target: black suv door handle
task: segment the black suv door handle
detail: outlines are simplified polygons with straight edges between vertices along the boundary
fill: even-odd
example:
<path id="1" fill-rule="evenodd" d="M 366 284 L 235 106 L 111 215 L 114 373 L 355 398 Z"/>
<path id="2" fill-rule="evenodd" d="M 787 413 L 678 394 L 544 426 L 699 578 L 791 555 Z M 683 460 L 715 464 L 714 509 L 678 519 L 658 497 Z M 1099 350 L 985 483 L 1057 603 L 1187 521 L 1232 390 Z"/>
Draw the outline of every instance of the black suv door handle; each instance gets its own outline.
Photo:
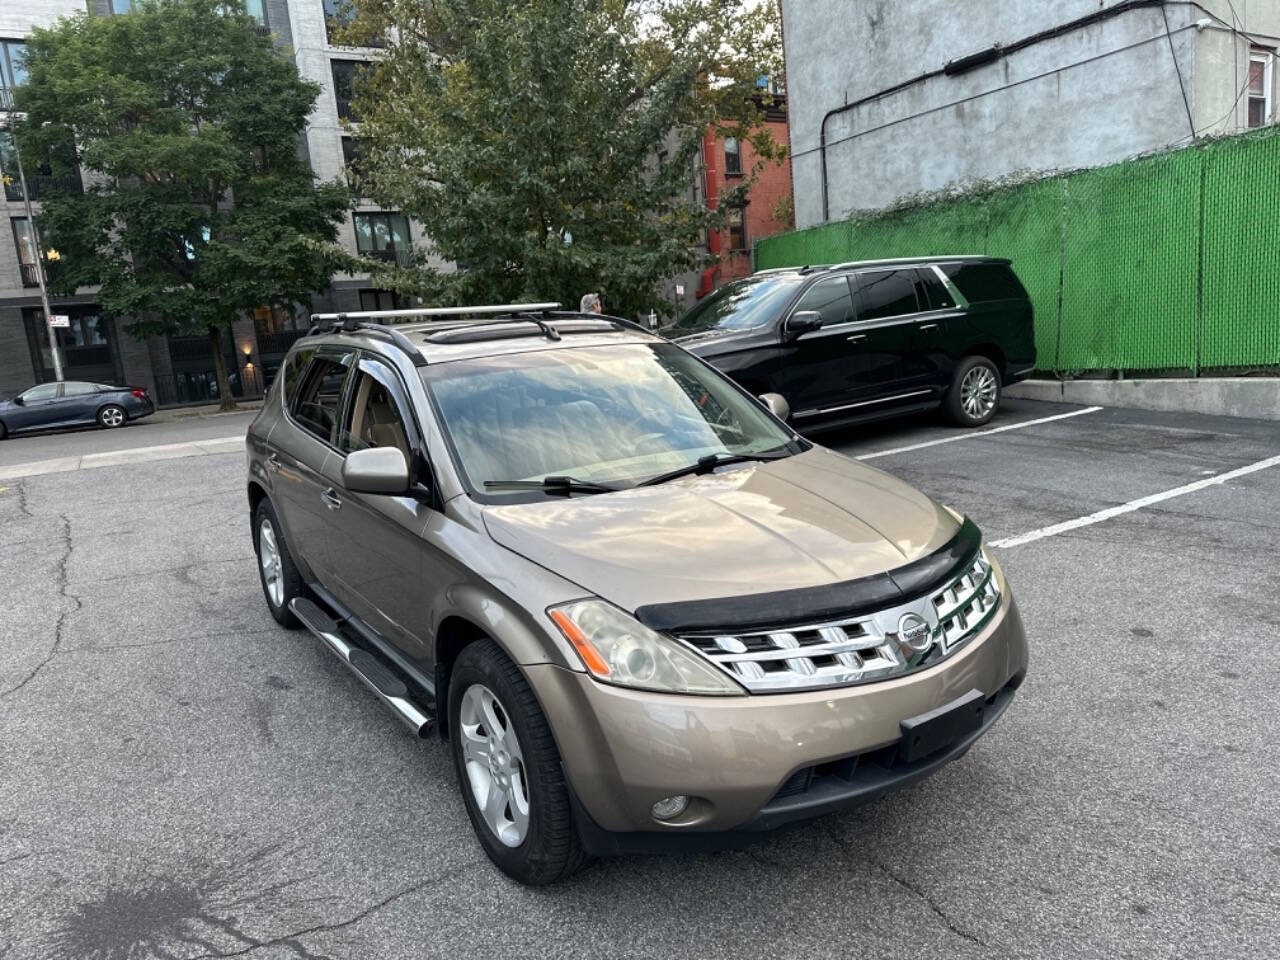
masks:
<path id="1" fill-rule="evenodd" d="M 939 325 L 938 323 L 927 323 L 919 325 L 918 329 L 922 331 L 937 329 Z"/>
<path id="2" fill-rule="evenodd" d="M 335 492 L 334 488 L 331 487 L 324 490 L 321 495 L 322 499 L 330 510 L 338 510 L 342 505 L 342 501 Z"/>
<path id="3" fill-rule="evenodd" d="M 281 463 L 279 457 L 276 453 L 272 452 L 266 457 L 266 465 L 268 469 L 278 472 L 281 468 Z"/>
<path id="4" fill-rule="evenodd" d="M 867 340 L 867 334 L 855 334 L 846 338 L 848 342 L 855 343 L 863 342 Z"/>

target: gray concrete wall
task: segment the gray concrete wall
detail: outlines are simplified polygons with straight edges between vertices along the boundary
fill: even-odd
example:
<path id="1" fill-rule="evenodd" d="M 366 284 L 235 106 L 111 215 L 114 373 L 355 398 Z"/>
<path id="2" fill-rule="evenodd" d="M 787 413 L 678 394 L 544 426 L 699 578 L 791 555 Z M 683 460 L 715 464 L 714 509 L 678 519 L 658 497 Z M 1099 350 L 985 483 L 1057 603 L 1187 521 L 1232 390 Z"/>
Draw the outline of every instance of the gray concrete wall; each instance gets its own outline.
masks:
<path id="1" fill-rule="evenodd" d="M 1140 9 L 1039 44 L 963 74 L 937 77 L 831 118 L 827 124 L 828 220 L 886 205 L 901 197 L 980 179 L 1101 165 L 1190 140 L 1193 124 L 1198 132 L 1236 130 L 1243 124 L 1243 101 L 1232 108 L 1247 68 L 1247 41 L 1238 39 L 1193 6 L 1167 6 L 1173 46 L 1171 53 L 1160 8 Z M 998 43 L 1005 44 L 1099 10 L 1098 0 L 989 0 L 980 4 L 957 4 L 950 0 L 782 0 L 798 227 L 823 221 L 819 127 L 826 112 Z M 1280 30 L 1280 0 L 1235 1 L 1235 9 L 1251 30 Z M 1175 55 L 1192 109 L 1189 121 L 1175 66 Z M 1206 6 L 1231 20 L 1226 0 L 1216 0 Z"/>

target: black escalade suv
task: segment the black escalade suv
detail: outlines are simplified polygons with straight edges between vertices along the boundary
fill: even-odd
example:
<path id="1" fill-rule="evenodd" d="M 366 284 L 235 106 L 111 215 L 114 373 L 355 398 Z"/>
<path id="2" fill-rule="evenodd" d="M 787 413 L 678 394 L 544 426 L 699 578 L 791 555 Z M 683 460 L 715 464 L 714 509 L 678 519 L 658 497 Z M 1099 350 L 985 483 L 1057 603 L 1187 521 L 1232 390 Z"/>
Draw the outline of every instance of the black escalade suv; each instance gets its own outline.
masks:
<path id="1" fill-rule="evenodd" d="M 996 412 L 1002 386 L 1027 378 L 1034 367 L 1033 310 L 1026 291 L 1005 259 L 977 256 L 942 256 L 771 270 L 725 285 L 661 332 L 733 378 L 754 395 L 776 392 L 786 399 L 792 424 L 802 430 L 884 418 L 943 406 L 954 422 L 967 426 L 984 425 Z"/>

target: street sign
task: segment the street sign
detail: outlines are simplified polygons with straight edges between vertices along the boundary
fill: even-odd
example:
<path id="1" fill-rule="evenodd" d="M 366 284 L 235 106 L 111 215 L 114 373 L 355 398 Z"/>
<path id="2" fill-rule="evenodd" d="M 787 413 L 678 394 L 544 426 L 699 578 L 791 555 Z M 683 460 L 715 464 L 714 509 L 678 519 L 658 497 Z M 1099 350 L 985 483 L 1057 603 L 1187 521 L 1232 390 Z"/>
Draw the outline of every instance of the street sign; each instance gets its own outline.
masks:
<path id="1" fill-rule="evenodd" d="M 70 319 L 69 315 L 62 315 L 54 314 L 50 316 L 49 326 L 55 328 L 70 328 Z"/>

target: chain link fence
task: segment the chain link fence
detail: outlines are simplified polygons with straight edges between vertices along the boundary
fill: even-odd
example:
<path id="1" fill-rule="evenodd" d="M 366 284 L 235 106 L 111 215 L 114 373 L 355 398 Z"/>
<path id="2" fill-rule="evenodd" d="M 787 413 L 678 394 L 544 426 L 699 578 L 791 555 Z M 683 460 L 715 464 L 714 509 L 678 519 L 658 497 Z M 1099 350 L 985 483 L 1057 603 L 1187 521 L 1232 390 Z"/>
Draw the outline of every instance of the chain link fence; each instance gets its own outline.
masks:
<path id="1" fill-rule="evenodd" d="M 1217 140 L 1122 163 L 824 225 L 760 240 L 755 247 L 756 269 L 905 256 L 979 253 L 1011 259 L 1035 306 L 1038 368 L 1058 374 L 1094 372 L 1240 373 L 1280 367 L 1280 141 L 1280 132 L 1273 130 Z"/>

